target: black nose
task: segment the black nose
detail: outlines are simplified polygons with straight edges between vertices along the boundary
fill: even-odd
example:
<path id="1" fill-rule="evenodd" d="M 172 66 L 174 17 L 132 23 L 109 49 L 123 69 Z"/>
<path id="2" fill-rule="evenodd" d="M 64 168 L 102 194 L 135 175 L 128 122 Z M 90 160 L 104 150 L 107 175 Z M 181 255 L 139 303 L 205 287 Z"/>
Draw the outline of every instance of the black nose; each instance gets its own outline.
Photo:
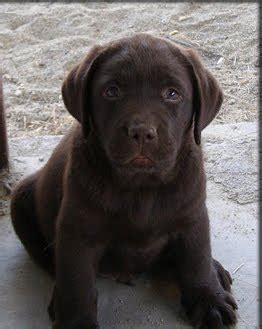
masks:
<path id="1" fill-rule="evenodd" d="M 144 124 L 140 123 L 142 124 L 136 124 L 130 125 L 130 127 L 128 129 L 128 136 L 133 139 L 139 143 L 143 143 L 143 142 L 147 143 L 151 142 L 155 140 L 157 136 L 157 130 L 155 127 Z"/>

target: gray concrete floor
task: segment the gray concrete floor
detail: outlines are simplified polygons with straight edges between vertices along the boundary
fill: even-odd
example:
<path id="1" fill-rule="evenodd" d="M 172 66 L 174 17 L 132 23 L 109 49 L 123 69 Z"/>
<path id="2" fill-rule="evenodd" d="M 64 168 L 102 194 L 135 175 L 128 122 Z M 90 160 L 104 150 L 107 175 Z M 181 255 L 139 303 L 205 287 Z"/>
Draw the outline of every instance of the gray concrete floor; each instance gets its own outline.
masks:
<path id="1" fill-rule="evenodd" d="M 257 129 L 256 124 L 240 124 L 236 125 L 210 126 L 204 134 L 205 142 L 205 159 L 208 182 L 208 198 L 207 202 L 210 216 L 213 254 L 231 273 L 233 277 L 233 291 L 239 306 L 239 320 L 237 328 L 257 328 L 257 184 Z M 58 141 L 60 137 L 36 137 L 29 140 L 23 139 L 13 139 L 10 146 L 12 160 L 10 174 L 0 179 L 1 186 L 0 195 L 0 244 L 0 329 L 36 329 L 49 328 L 51 325 L 46 312 L 52 290 L 53 282 L 30 259 L 14 234 L 10 222 L 10 217 L 8 213 L 8 197 L 4 195 L 4 185 L 12 182 L 19 177 L 35 170 L 44 164 L 54 146 Z M 102 329 L 120 329 L 189 328 L 186 322 L 181 318 L 178 294 L 175 287 L 156 285 L 142 277 L 137 282 L 136 287 L 129 287 L 104 279 L 98 279 L 99 301 L 99 317 Z"/>

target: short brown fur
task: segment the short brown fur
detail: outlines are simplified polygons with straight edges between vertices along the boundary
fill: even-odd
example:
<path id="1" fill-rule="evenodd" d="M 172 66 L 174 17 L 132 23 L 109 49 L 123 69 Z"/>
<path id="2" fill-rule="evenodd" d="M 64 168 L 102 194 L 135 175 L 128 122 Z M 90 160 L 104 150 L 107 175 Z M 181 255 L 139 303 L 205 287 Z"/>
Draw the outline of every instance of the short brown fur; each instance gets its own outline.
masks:
<path id="1" fill-rule="evenodd" d="M 54 329 L 98 328 L 97 315 L 97 296 L 95 281 L 98 273 L 107 273 L 128 284 L 136 273 L 150 271 L 156 267 L 165 269 L 179 284 L 182 295 L 182 302 L 192 324 L 207 328 L 223 328 L 236 323 L 236 304 L 230 292 L 231 276 L 211 255 L 208 212 L 205 205 L 206 186 L 201 147 L 201 132 L 213 119 L 219 110 L 223 98 L 221 90 L 213 76 L 205 69 L 194 51 L 178 47 L 169 41 L 144 34 L 129 37 L 101 46 L 94 47 L 80 64 L 70 72 L 62 87 L 63 99 L 68 110 L 78 121 L 56 148 L 46 165 L 36 173 L 20 183 L 13 193 L 11 208 L 13 225 L 18 236 L 34 259 L 55 276 L 56 283 L 53 297 L 49 310 Z"/>

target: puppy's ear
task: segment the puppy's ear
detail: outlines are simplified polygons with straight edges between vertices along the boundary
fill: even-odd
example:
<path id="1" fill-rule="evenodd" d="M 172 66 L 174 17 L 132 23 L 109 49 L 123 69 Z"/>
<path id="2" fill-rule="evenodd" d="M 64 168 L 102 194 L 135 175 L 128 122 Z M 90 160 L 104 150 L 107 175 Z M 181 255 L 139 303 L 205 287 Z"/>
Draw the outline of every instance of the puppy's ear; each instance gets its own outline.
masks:
<path id="1" fill-rule="evenodd" d="M 62 95 L 64 103 L 67 109 L 72 116 L 81 123 L 83 130 L 85 136 L 87 136 L 90 130 L 91 112 L 91 106 L 90 91 L 95 70 L 97 69 L 98 65 L 102 59 L 106 57 L 107 53 L 111 50 L 109 46 L 94 46 L 89 52 L 85 58 L 77 65 L 73 68 L 64 81 L 62 87 Z"/>
<path id="2" fill-rule="evenodd" d="M 190 69 L 193 82 L 193 96 L 194 118 L 194 134 L 195 142 L 199 145 L 201 142 L 201 131 L 214 119 L 218 112 L 221 107 L 223 100 L 223 94 L 221 89 L 213 75 L 203 67 L 199 57 L 195 51 L 190 49 L 187 49 L 183 51 L 189 64 Z"/>

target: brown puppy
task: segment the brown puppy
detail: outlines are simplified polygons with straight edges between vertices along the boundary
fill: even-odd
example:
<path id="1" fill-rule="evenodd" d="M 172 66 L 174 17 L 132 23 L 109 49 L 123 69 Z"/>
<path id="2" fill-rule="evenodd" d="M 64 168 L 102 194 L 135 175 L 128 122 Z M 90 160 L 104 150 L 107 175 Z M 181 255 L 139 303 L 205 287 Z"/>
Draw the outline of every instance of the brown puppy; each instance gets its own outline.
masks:
<path id="1" fill-rule="evenodd" d="M 156 264 L 164 264 L 180 285 L 182 296 L 182 302 L 193 325 L 199 325 L 204 328 L 222 328 L 236 323 L 236 304 L 230 292 L 231 279 L 229 274 L 211 255 L 208 214 L 205 204 L 206 186 L 200 142 L 201 132 L 214 118 L 222 104 L 222 93 L 215 79 L 202 65 L 194 51 L 181 48 L 168 41 L 145 34 L 138 35 L 93 48 L 82 62 L 73 69 L 63 84 L 62 91 L 65 106 L 78 122 L 59 144 L 46 165 L 39 171 L 22 182 L 14 191 L 11 208 L 14 228 L 28 251 L 35 260 L 51 272 L 55 268 L 56 287 L 49 311 L 54 321 L 53 329 L 98 328 L 97 317 L 97 295 L 95 283 L 97 273 L 112 273 L 119 278 L 129 280 L 133 274 L 151 269 Z"/>

